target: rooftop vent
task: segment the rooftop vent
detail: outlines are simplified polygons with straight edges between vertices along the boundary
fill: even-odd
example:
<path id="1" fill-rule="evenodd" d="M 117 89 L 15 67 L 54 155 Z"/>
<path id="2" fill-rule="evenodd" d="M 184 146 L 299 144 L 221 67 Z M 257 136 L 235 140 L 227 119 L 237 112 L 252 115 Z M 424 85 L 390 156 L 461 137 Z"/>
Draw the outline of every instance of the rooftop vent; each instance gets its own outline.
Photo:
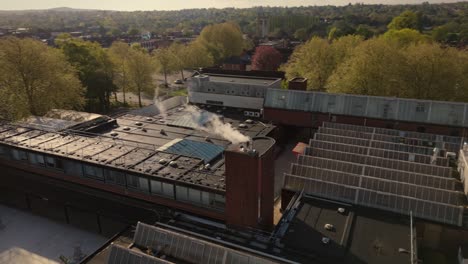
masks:
<path id="1" fill-rule="evenodd" d="M 328 224 L 328 223 L 324 225 L 324 228 L 329 231 L 330 231 L 334 230 L 334 226 L 332 224 Z"/>
<path id="2" fill-rule="evenodd" d="M 130 127 L 123 127 L 124 132 L 125 131 L 129 131 L 130 129 Z"/>
<path id="3" fill-rule="evenodd" d="M 163 129 L 161 129 L 160 132 L 160 134 L 165 135 L 167 135 L 166 131 Z"/>
<path id="4" fill-rule="evenodd" d="M 158 163 L 163 165 L 168 163 L 169 162 L 165 159 L 163 158 L 161 159 L 160 159 Z"/>
<path id="5" fill-rule="evenodd" d="M 246 119 L 248 120 L 245 120 L 245 123 L 249 124 L 253 124 L 254 122 L 254 121 L 250 119 Z"/>
<path id="6" fill-rule="evenodd" d="M 249 127 L 245 124 L 242 123 L 237 126 L 240 128 L 245 128 Z"/>
<path id="7" fill-rule="evenodd" d="M 152 121 L 154 119 L 150 118 L 146 118 L 146 121 Z"/>
<path id="8" fill-rule="evenodd" d="M 339 212 L 337 213 L 344 214 L 346 210 L 345 209 L 345 208 L 340 207 L 340 209 L 339 207 L 337 211 Z"/>
<path id="9" fill-rule="evenodd" d="M 329 244 L 330 242 L 330 238 L 326 237 L 322 237 L 322 239 L 321 240 L 323 244 Z"/>
<path id="10" fill-rule="evenodd" d="M 178 167 L 178 163 L 175 161 L 171 161 L 170 163 L 169 161 L 169 166 L 174 167 L 172 168 L 177 168 Z"/>
<path id="11" fill-rule="evenodd" d="M 114 132 L 110 134 L 112 137 L 117 137 L 118 135 L 118 133 Z"/>
<path id="12" fill-rule="evenodd" d="M 135 122 L 135 125 L 137 126 L 141 126 L 144 125 L 140 122 Z"/>

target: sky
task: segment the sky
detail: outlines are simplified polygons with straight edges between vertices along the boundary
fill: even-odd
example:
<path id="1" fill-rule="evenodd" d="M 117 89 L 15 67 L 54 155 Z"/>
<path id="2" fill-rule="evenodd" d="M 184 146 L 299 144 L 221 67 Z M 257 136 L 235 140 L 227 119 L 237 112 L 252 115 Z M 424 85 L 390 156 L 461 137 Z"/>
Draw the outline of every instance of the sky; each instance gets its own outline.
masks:
<path id="1" fill-rule="evenodd" d="M 426 1 L 430 3 L 453 2 L 457 2 L 457 0 L 357 0 L 359 1 L 351 0 L 195 0 L 104 0 L 0 0 L 0 10 L 14 10 L 37 9 L 46 9 L 60 7 L 65 7 L 87 9 L 98 9 L 126 11 L 143 10 L 174 10 L 196 8 L 207 8 L 211 7 L 218 8 L 232 7 L 243 8 L 255 6 L 291 6 L 324 5 L 345 5 L 349 3 L 382 4 L 414 4 L 421 3 Z"/>

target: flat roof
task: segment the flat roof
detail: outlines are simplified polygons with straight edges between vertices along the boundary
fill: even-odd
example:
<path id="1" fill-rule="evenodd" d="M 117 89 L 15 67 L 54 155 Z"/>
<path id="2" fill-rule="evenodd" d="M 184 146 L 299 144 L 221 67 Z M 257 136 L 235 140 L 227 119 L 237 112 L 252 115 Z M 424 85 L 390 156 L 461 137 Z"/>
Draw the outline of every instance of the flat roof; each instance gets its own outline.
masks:
<path id="1" fill-rule="evenodd" d="M 190 114 L 184 107 L 168 110 L 164 115 L 148 117 L 127 114 L 116 119 L 118 125 L 99 134 L 85 136 L 72 131 L 60 132 L 49 132 L 36 128 L 23 127 L 18 124 L 0 124 L 0 143 L 46 153 L 99 165 L 167 180 L 180 182 L 220 191 L 225 191 L 224 176 L 224 158 L 222 153 L 231 143 L 220 135 L 212 134 L 208 131 L 197 130 L 190 128 L 173 125 L 174 121 Z M 274 126 L 257 121 L 253 121 L 240 127 L 239 124 L 244 123 L 246 118 L 218 108 L 215 113 L 222 116 L 224 122 L 229 123 L 242 134 L 252 137 L 265 136 L 274 130 Z M 178 149 L 165 151 L 162 147 L 175 140 L 181 140 L 197 147 L 201 151 L 185 151 Z M 209 167 L 204 166 L 209 162 Z"/>
<path id="2" fill-rule="evenodd" d="M 246 76 L 228 75 L 221 75 L 215 74 L 205 73 L 202 75 L 207 75 L 210 77 L 210 81 L 213 82 L 233 83 L 238 84 L 246 84 L 253 85 L 268 86 L 280 79 L 281 78 L 277 78 L 255 77 Z"/>
<path id="3" fill-rule="evenodd" d="M 315 260 L 320 263 L 377 263 L 382 264 L 405 263 L 410 261 L 410 254 L 398 252 L 400 248 L 410 251 L 411 246 L 409 218 L 405 222 L 391 214 L 369 210 L 327 200 L 303 196 L 299 203 L 294 216 L 290 223 L 285 223 L 288 227 L 281 241 L 284 253 L 293 260 L 305 263 Z M 326 236 L 330 241 L 327 245 L 321 241 Z M 330 231 L 325 228 L 325 224 L 333 225 Z M 344 213 L 338 212 L 338 208 L 344 208 Z"/>

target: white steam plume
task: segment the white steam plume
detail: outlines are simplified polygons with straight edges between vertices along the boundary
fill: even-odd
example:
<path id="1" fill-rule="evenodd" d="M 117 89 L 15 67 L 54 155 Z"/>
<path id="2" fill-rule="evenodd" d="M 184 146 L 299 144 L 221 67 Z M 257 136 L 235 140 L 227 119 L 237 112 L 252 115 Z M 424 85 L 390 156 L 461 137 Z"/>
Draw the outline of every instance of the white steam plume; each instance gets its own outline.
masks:
<path id="1" fill-rule="evenodd" d="M 199 109 L 193 106 L 188 105 L 184 108 L 191 114 L 193 123 L 197 125 L 196 129 L 220 136 L 225 139 L 229 141 L 233 144 L 245 143 L 251 141 L 251 138 L 241 133 L 233 127 L 230 123 L 226 123 L 221 119 L 219 115 L 207 112 L 203 112 Z"/>
<path id="2" fill-rule="evenodd" d="M 159 97 L 160 89 L 161 88 L 157 87 L 156 90 L 154 98 L 154 106 L 158 109 L 159 113 L 163 118 L 165 120 L 167 116 L 166 113 L 166 108 L 162 102 Z"/>

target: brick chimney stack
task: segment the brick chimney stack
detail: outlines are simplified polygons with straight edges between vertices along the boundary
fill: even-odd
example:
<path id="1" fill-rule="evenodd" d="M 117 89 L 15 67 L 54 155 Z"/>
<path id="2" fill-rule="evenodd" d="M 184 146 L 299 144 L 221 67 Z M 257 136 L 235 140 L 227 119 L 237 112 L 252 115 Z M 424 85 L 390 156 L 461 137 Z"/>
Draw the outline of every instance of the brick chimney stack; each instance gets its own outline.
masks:
<path id="1" fill-rule="evenodd" d="M 225 152 L 226 180 L 226 221 L 228 225 L 233 226 L 259 228 L 267 230 L 271 230 L 273 226 L 274 188 L 274 150 L 275 140 L 268 137 L 259 137 L 253 139 L 252 143 L 239 144 L 230 146 Z"/>

